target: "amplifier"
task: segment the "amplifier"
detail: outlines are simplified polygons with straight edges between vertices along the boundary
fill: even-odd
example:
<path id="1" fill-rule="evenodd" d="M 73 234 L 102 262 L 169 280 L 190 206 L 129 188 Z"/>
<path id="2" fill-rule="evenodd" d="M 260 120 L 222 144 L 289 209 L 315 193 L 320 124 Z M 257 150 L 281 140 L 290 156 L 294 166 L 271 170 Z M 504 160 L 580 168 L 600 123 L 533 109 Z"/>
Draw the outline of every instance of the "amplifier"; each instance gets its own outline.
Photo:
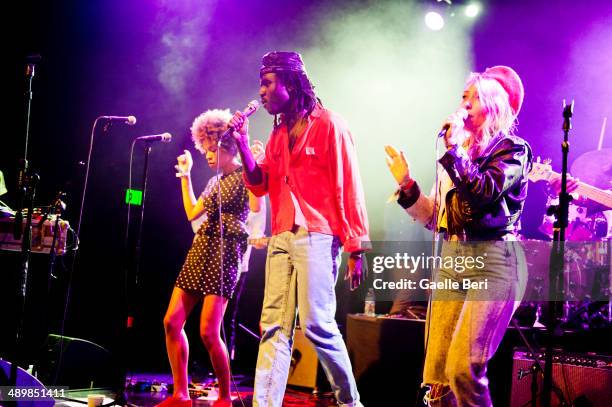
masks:
<path id="1" fill-rule="evenodd" d="M 287 384 L 300 387 L 315 388 L 317 383 L 318 363 L 318 358 L 316 352 L 311 344 L 305 336 L 302 330 L 298 326 L 295 330 L 290 369 Z"/>
<path id="2" fill-rule="evenodd" d="M 552 374 L 553 386 L 559 389 L 551 393 L 551 403 L 554 407 L 560 404 L 559 396 L 555 393 L 561 392 L 566 402 L 573 406 L 610 406 L 612 401 L 612 356 L 608 356 L 589 353 L 570 353 L 562 351 L 553 351 L 553 370 Z M 531 395 L 532 371 L 531 367 L 534 363 L 534 355 L 524 348 L 515 348 L 513 357 L 512 380 L 512 389 L 510 399 L 510 407 L 521 407 L 530 405 Z M 543 381 L 542 374 L 538 373 L 538 407 L 540 404 L 541 392 L 543 388 Z M 536 354 L 543 368 L 544 366 L 544 351 Z"/>

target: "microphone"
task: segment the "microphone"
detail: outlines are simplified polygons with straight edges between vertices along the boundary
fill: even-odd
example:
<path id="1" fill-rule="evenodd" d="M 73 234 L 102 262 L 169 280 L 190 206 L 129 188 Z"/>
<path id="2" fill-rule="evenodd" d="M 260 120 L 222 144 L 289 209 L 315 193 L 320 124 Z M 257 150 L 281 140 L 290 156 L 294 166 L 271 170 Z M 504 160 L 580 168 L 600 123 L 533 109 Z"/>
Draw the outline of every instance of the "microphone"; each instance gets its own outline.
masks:
<path id="1" fill-rule="evenodd" d="M 124 124 L 132 125 L 136 124 L 136 118 L 137 117 L 129 115 L 131 116 L 100 116 L 100 118 L 112 121 L 120 121 L 126 123 Z"/>
<path id="2" fill-rule="evenodd" d="M 461 108 L 451 115 L 456 117 L 456 119 L 460 119 L 462 123 L 463 122 L 467 119 L 468 113 L 466 109 L 462 108 Z M 439 132 L 437 137 L 442 138 L 446 136 L 446 134 L 452 125 L 457 123 L 456 121 L 452 121 L 444 124 L 440 132 Z"/>
<path id="3" fill-rule="evenodd" d="M 259 102 L 256 100 L 251 100 L 253 101 L 249 102 L 243 113 L 247 117 L 251 116 L 251 115 L 257 111 L 260 106 Z M 223 134 L 219 139 L 219 143 L 225 139 L 231 135 L 235 129 L 233 127 L 229 127 Z"/>
<path id="4" fill-rule="evenodd" d="M 172 139 L 172 135 L 170 133 L 166 132 L 166 133 L 154 135 L 142 136 L 136 138 L 136 140 L 149 142 L 160 141 L 165 143 L 169 143 Z"/>

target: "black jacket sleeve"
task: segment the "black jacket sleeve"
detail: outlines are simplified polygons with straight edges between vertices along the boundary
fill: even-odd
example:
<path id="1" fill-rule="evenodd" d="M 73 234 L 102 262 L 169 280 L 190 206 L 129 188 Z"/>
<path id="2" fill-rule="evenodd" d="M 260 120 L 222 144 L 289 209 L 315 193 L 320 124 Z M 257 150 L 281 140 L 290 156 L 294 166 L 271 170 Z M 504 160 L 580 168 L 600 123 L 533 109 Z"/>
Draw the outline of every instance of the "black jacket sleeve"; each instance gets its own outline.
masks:
<path id="1" fill-rule="evenodd" d="M 440 162 L 447 172 L 458 191 L 462 199 L 467 200 L 473 208 L 488 206 L 501 198 L 518 181 L 526 177 L 530 169 L 531 157 L 531 150 L 526 143 L 510 137 L 504 137 L 485 153 L 488 157 L 484 162 L 478 163 L 471 160 L 463 148 L 454 147 L 448 150 L 440 160 Z"/>

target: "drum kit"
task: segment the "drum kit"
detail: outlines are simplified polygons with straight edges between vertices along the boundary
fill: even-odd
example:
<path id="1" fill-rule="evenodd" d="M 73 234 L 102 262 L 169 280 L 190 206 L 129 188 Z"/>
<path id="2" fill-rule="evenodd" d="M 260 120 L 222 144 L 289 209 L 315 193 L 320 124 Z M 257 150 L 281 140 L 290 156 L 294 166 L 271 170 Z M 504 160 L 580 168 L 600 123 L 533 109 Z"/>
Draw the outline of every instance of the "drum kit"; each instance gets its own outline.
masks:
<path id="1" fill-rule="evenodd" d="M 570 203 L 568 213 L 568 224 L 565 235 L 565 248 L 563 276 L 563 290 L 554 300 L 563 301 L 563 315 L 559 317 L 567 328 L 587 329 L 612 324 L 612 308 L 610 304 L 612 277 L 612 149 L 603 149 L 585 153 L 575 160 L 570 170 L 571 175 L 579 180 L 575 184 L 574 199 Z M 548 210 L 539 229 L 549 240 L 523 239 L 529 275 L 520 315 L 533 315 L 535 320 L 534 326 L 540 325 L 539 317 L 547 302 L 541 300 L 548 297 L 549 256 L 552 245 L 554 217 Z M 545 180 L 549 182 L 559 181 L 561 175 L 552 171 L 550 162 L 542 162 L 538 159 L 534 164 L 528 179 L 535 181 Z M 546 208 L 558 204 L 558 198 L 549 197 Z"/>

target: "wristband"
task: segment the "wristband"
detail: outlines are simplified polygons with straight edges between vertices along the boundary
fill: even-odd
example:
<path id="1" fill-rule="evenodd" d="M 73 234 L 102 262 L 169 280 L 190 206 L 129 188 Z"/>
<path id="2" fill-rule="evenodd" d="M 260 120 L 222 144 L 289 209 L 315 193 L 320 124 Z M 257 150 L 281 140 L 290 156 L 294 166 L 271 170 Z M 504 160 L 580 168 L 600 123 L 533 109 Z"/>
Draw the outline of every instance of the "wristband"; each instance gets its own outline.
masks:
<path id="1" fill-rule="evenodd" d="M 414 179 L 410 178 L 406 181 L 403 181 L 399 186 L 402 191 L 407 191 L 414 185 L 415 181 Z"/>

